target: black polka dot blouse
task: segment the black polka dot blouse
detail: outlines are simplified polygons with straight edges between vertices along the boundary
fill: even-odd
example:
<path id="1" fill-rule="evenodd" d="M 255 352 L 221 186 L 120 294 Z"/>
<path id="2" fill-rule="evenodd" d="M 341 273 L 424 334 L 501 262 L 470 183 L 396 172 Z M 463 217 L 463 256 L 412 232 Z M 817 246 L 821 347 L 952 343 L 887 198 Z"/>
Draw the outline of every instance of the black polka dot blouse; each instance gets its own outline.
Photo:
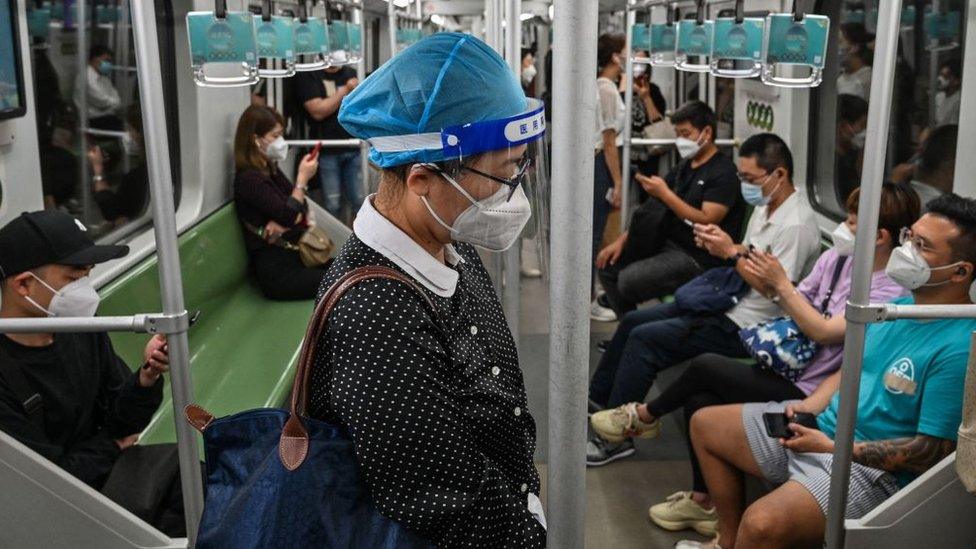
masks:
<path id="1" fill-rule="evenodd" d="M 455 245 L 461 260 L 453 267 L 458 273 L 456 289 L 449 298 L 425 289 L 436 308 L 436 317 L 420 296 L 402 282 L 374 279 L 355 286 L 338 302 L 319 347 L 310 389 L 310 416 L 348 427 L 365 480 L 379 511 L 443 547 L 545 547 L 546 530 L 530 509 L 530 500 L 537 506 L 540 480 L 533 463 L 536 425 L 528 410 L 515 344 L 486 270 L 472 246 Z M 345 273 L 362 266 L 381 265 L 403 270 L 354 234 L 341 249 L 322 284 L 320 295 Z"/>

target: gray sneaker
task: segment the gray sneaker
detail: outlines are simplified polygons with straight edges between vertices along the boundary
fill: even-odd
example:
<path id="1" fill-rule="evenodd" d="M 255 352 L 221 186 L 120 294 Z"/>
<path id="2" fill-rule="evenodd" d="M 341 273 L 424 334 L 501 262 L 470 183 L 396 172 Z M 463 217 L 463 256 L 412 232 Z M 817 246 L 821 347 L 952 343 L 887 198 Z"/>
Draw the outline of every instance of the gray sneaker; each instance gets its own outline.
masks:
<path id="1" fill-rule="evenodd" d="M 632 439 L 626 439 L 618 443 L 609 442 L 599 437 L 593 437 L 587 442 L 586 461 L 587 466 L 592 467 L 605 465 L 614 461 L 628 457 L 636 452 Z"/>

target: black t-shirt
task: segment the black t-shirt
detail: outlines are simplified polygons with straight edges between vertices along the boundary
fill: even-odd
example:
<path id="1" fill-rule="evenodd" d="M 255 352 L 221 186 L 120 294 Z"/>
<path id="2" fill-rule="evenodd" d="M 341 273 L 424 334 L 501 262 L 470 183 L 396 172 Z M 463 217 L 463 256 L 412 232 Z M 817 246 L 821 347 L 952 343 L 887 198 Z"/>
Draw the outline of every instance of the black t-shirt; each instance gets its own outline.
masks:
<path id="1" fill-rule="evenodd" d="M 336 93 L 338 89 L 346 84 L 351 79 L 358 75 L 355 70 L 347 66 L 333 72 L 325 70 L 298 73 L 294 78 L 296 99 L 302 111 L 309 128 L 309 139 L 347 139 L 351 138 L 350 134 L 342 127 L 338 120 L 338 110 L 330 116 L 321 121 L 314 120 L 304 108 L 304 103 L 310 99 L 330 97 Z M 326 153 L 331 149 L 322 149 Z"/>
<path id="2" fill-rule="evenodd" d="M 712 202 L 727 206 L 730 210 L 718 225 L 737 242 L 741 236 L 746 208 L 742 196 L 736 167 L 729 157 L 718 151 L 705 163 L 693 170 L 690 160 L 683 161 L 665 177 L 670 188 L 690 206 L 701 209 L 703 202 Z M 669 211 L 668 218 L 664 223 L 668 239 L 682 248 L 704 268 L 721 266 L 724 262 L 695 245 L 693 229 Z"/>
<path id="3" fill-rule="evenodd" d="M 78 161 L 76 156 L 66 149 L 56 146 L 50 146 L 40 149 L 40 162 L 43 194 L 52 196 L 56 205 L 64 204 L 71 197 L 77 183 L 78 171 Z"/>
<path id="4" fill-rule="evenodd" d="M 138 383 L 138 372 L 132 372 L 113 350 L 108 336 L 103 333 L 55 334 L 53 344 L 43 347 L 30 347 L 22 345 L 0 334 L 0 429 L 88 484 L 98 489 L 107 477 L 120 452 L 115 440 L 140 432 L 146 427 L 162 400 L 163 384 L 162 377 L 153 387 L 143 388 Z M 21 397 L 10 383 L 8 370 L 13 368 L 19 369 L 29 390 L 40 395 L 42 400 L 43 429 L 34 425 L 24 411 Z"/>

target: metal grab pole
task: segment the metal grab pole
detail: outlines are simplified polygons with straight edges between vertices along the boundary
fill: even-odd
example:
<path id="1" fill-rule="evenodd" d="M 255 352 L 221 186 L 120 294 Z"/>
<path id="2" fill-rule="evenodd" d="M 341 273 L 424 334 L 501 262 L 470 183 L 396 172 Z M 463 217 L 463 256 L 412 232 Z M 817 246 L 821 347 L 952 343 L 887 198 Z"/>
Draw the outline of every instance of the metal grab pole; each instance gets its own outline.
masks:
<path id="1" fill-rule="evenodd" d="M 366 38 L 367 34 L 363 9 L 363 5 L 360 3 L 357 8 L 351 8 L 353 11 L 352 15 L 354 23 L 360 27 L 360 58 L 356 68 L 357 72 L 357 77 L 360 83 L 366 78 Z M 369 193 L 370 189 L 369 148 L 368 144 L 364 140 L 360 145 L 360 189 L 364 196 Z"/>
<path id="2" fill-rule="evenodd" d="M 588 310 L 593 260 L 591 252 L 594 160 L 592 134 L 596 111 L 596 50 L 599 4 L 592 0 L 564 0 L 555 4 L 554 41 L 552 151 L 551 243 L 550 320 L 548 471 L 548 546 L 563 549 L 581 549 L 584 545 L 586 514 L 585 468 L 586 412 L 590 332 Z"/>
<path id="3" fill-rule="evenodd" d="M 631 141 L 632 135 L 633 105 L 633 27 L 636 21 L 636 13 L 634 9 L 635 0 L 628 0 L 625 21 L 626 29 L 626 48 L 625 73 L 624 80 L 627 84 L 625 90 L 625 124 L 623 130 L 623 143 L 621 159 L 622 179 L 620 218 L 620 231 L 624 233 L 628 228 L 631 192 L 631 163 L 632 145 Z"/>
<path id="4" fill-rule="evenodd" d="M 861 199 L 858 212 L 858 221 L 851 292 L 849 302 L 853 306 L 865 306 L 869 304 L 874 256 L 874 242 L 879 220 L 880 202 L 885 169 L 889 116 L 893 95 L 893 85 L 901 5 L 901 0 L 891 0 L 880 3 L 867 129 L 867 137 L 861 183 Z M 832 469 L 826 533 L 826 544 L 829 549 L 841 549 L 844 545 L 844 522 L 848 491 L 849 474 L 851 463 L 866 331 L 866 322 L 848 314 L 844 351 L 838 415 Z"/>
<path id="5" fill-rule="evenodd" d="M 149 177 L 163 312 L 167 314 L 181 314 L 185 312 L 177 235 L 167 124 L 162 81 L 156 69 L 160 63 L 159 43 L 157 34 L 156 15 L 153 2 L 136 1 L 131 3 L 134 41 L 140 87 L 141 103 Z M 195 545 L 199 523 L 203 508 L 203 492 L 197 434 L 185 421 L 181 421 L 183 408 L 193 400 L 187 333 L 185 329 L 168 335 L 172 392 L 188 543 L 191 548 Z"/>
<path id="6" fill-rule="evenodd" d="M 521 238 L 517 242 L 500 256 L 503 261 L 502 280 L 502 303 L 505 316 L 517 347 L 519 340 L 520 293 L 521 256 Z M 521 0 L 506 0 L 505 5 L 506 24 L 505 35 L 505 58 L 515 75 L 516 79 L 520 81 L 521 65 Z"/>
<path id="7" fill-rule="evenodd" d="M 75 83 L 78 87 L 80 103 L 77 107 L 79 126 L 78 141 L 80 149 L 79 159 L 81 202 L 84 221 L 86 225 L 91 222 L 93 212 L 91 186 L 88 158 L 87 154 L 89 146 L 88 136 L 80 129 L 89 127 L 88 80 L 89 31 L 86 21 L 91 18 L 87 13 L 87 0 L 80 0 L 75 3 L 76 11 L 76 18 L 75 22 L 77 44 L 76 61 L 78 72 Z"/>
<path id="8" fill-rule="evenodd" d="M 389 0 L 387 4 L 388 28 L 390 51 L 390 58 L 394 57 L 397 53 L 397 42 L 396 38 L 397 20 L 396 8 L 394 4 L 393 0 Z"/>

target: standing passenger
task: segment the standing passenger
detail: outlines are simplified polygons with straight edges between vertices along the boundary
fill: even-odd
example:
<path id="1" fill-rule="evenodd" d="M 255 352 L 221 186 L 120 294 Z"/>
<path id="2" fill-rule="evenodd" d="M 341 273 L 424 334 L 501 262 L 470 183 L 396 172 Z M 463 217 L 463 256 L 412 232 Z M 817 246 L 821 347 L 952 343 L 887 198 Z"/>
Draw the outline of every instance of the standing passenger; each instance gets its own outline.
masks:
<path id="1" fill-rule="evenodd" d="M 625 106 L 618 92 L 618 82 L 623 71 L 623 58 L 626 54 L 626 40 L 623 34 L 604 34 L 599 37 L 598 46 L 598 69 L 597 88 L 598 92 L 594 173 L 592 255 L 595 259 L 600 249 L 608 217 L 612 210 L 620 207 L 623 189 L 621 157 L 622 134 L 627 117 Z"/>
<path id="2" fill-rule="evenodd" d="M 545 521 L 539 499 L 540 480 L 533 463 L 536 432 L 527 404 L 515 343 L 485 268 L 471 243 L 496 252 L 510 248 L 530 217 L 530 207 L 521 183 L 541 144 L 545 126 L 541 102 L 526 99 L 517 77 L 494 51 L 473 36 L 440 32 L 406 49 L 376 71 L 344 101 L 338 119 L 351 134 L 370 141 L 370 160 L 382 171 L 379 192 L 366 198 L 349 237 L 323 283 L 320 294 L 354 268 L 383 266 L 399 270 L 417 282 L 428 301 L 403 283 L 378 278 L 360 283 L 339 299 L 319 344 L 310 386 L 310 416 L 348 429 L 372 501 L 383 514 L 442 547 L 543 547 L 546 543 Z"/>
<path id="3" fill-rule="evenodd" d="M 318 71 L 297 73 L 295 84 L 295 92 L 303 108 L 310 130 L 310 139 L 341 140 L 352 138 L 338 122 L 338 112 L 341 101 L 359 84 L 353 67 L 331 67 Z M 325 209 L 336 218 L 340 218 L 344 200 L 354 218 L 363 200 L 360 150 L 358 146 L 339 148 L 323 148 L 319 157 L 318 184 Z"/>

